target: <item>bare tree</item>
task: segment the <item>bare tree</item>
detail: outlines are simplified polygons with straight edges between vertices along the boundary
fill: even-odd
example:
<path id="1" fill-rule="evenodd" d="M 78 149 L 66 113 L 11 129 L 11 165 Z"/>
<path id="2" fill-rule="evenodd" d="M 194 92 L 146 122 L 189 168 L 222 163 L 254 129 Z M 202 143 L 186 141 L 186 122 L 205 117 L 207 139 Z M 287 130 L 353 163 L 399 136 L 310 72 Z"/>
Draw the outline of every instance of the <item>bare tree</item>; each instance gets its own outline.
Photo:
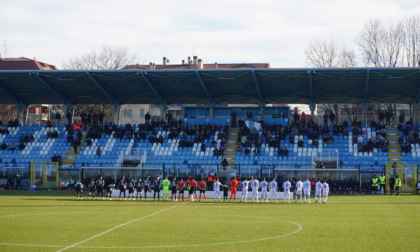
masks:
<path id="1" fill-rule="evenodd" d="M 322 40 L 313 40 L 304 50 L 306 61 L 307 64 L 314 67 L 323 68 L 348 67 L 356 67 L 356 55 L 352 49 L 347 49 L 344 45 L 340 46 L 336 42 L 332 41 Z"/>
<path id="2" fill-rule="evenodd" d="M 131 53 L 125 46 L 121 46 L 117 47 L 116 46 L 104 45 L 98 50 L 93 49 L 88 53 L 79 57 L 76 57 L 68 60 L 68 62 L 64 64 L 64 69 L 89 70 L 117 70 L 122 68 L 129 64 L 137 63 L 138 58 L 135 53 Z M 104 122 L 111 121 L 111 109 L 109 105 L 105 105 L 99 104 L 100 105 L 83 104 L 79 104 L 74 107 L 75 114 L 79 115 L 83 112 L 91 114 L 105 113 Z"/>
<path id="3" fill-rule="evenodd" d="M 64 69 L 87 70 L 112 70 L 121 69 L 127 65 L 135 63 L 137 60 L 136 54 L 130 52 L 127 47 L 123 46 L 115 47 L 117 46 L 104 45 L 98 50 L 93 49 L 88 53 L 79 57 L 76 57 L 68 60 L 63 66 Z"/>
<path id="4" fill-rule="evenodd" d="M 315 67 L 322 68 L 353 67 L 357 66 L 356 60 L 356 56 L 355 52 L 351 49 L 346 48 L 344 45 L 340 46 L 333 41 L 321 40 L 314 40 L 305 48 L 305 55 L 307 64 Z M 318 104 L 318 109 L 319 113 L 327 114 L 334 113 L 336 116 L 337 120 L 340 120 L 341 115 L 340 113 L 343 108 L 343 105 L 337 104 Z M 346 105 L 347 109 L 350 106 L 361 106 L 359 105 L 352 104 Z M 358 111 L 352 109 L 351 111 Z"/>
<path id="5" fill-rule="evenodd" d="M 361 50 L 362 57 L 364 60 L 365 65 L 377 67 L 395 67 L 403 64 L 402 61 L 402 49 L 404 42 L 404 25 L 401 21 L 394 25 L 393 24 L 385 25 L 378 19 L 373 19 L 364 25 L 364 30 L 357 36 L 356 41 Z"/>
<path id="6" fill-rule="evenodd" d="M 414 15 L 404 21 L 405 40 L 404 47 L 404 57 L 406 66 L 411 67 L 416 67 L 420 66 L 420 15 Z"/>

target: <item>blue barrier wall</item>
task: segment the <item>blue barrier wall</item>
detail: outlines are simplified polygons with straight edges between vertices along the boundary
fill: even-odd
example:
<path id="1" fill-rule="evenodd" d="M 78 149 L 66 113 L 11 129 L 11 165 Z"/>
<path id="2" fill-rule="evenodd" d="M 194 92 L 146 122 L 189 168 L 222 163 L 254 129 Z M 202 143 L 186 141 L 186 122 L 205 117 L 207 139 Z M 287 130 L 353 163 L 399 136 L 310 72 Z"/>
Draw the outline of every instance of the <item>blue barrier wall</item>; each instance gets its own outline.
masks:
<path id="1" fill-rule="evenodd" d="M 229 124 L 230 119 L 224 118 L 186 118 L 185 117 L 184 122 L 190 124 L 188 125 L 201 124 L 209 124 L 207 123 L 214 124 L 219 124 L 223 126 L 226 124 Z"/>
<path id="2" fill-rule="evenodd" d="M 239 117 L 246 118 L 248 113 L 252 113 L 252 118 L 259 118 L 260 112 L 260 107 L 214 107 L 214 118 L 230 118 L 230 115 L 233 110 L 235 111 L 238 119 Z M 193 117 L 200 118 L 210 118 L 210 107 L 206 106 L 206 107 L 184 107 L 185 114 L 185 118 Z M 283 114 L 283 118 L 286 119 L 290 118 L 290 107 L 264 107 L 264 117 L 265 119 L 273 117 L 273 114 L 277 114 L 279 116 Z"/>

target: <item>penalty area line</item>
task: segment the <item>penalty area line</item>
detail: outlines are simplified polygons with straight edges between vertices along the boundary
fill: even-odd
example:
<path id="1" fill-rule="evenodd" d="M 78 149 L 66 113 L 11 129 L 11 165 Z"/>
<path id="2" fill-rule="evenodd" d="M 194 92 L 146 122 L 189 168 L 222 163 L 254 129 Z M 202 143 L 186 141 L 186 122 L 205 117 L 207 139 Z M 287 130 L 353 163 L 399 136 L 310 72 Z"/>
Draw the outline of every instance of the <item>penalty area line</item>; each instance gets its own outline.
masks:
<path id="1" fill-rule="evenodd" d="M 177 207 L 187 203 L 188 202 L 183 202 L 185 203 L 178 204 L 174 206 L 155 212 L 146 216 L 124 223 L 100 233 L 89 238 L 71 245 L 56 251 L 59 252 L 64 251 L 77 246 L 81 244 L 96 238 L 110 232 L 114 230 L 132 223 L 138 221 L 151 217 L 157 214 L 161 213 L 165 211 L 170 210 Z"/>

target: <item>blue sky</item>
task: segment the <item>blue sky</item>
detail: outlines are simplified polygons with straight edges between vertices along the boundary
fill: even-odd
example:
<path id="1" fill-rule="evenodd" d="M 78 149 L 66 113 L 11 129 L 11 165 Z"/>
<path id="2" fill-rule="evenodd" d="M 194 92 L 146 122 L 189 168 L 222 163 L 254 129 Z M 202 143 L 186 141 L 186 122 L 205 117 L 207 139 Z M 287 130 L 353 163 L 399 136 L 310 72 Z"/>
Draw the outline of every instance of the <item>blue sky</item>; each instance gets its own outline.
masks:
<path id="1" fill-rule="evenodd" d="M 0 7 L 0 40 L 7 40 L 7 57 L 21 57 L 36 58 L 41 61 L 56 65 L 60 68 L 64 62 L 70 58 L 81 55 L 93 49 L 106 45 L 125 46 L 138 55 L 140 65 L 152 62 L 160 64 L 164 56 L 170 59 L 171 63 L 179 63 L 194 53 L 206 63 L 270 63 L 272 67 L 306 67 L 303 52 L 306 45 L 313 39 L 329 39 L 351 47 L 357 34 L 361 31 L 365 22 L 372 18 L 380 18 L 386 22 L 393 21 L 416 14 L 420 14 L 420 2 L 412 0 L 397 1 L 383 0 L 339 0 L 335 1 L 325 0 L 258 0 L 191 1 L 181 0 L 165 1 L 161 0 L 149 1 L 108 0 L 94 1 L 77 0 L 67 1 L 43 0 L 34 1 L 24 0 L 2 0 Z M 0 53 L 3 54 L 3 41 L 0 41 Z"/>

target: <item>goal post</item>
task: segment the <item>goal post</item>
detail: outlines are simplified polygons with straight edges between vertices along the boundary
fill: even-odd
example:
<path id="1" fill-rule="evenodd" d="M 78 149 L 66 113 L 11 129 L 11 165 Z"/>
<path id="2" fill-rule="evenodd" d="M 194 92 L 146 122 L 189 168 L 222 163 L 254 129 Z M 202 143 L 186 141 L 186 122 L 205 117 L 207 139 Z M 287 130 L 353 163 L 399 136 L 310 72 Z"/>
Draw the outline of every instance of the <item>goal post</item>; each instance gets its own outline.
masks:
<path id="1" fill-rule="evenodd" d="M 32 186 L 36 186 L 40 188 L 54 188 L 52 187 L 58 188 L 59 186 L 59 173 L 58 169 L 59 167 L 58 162 L 31 162 L 30 167 L 30 185 Z"/>

